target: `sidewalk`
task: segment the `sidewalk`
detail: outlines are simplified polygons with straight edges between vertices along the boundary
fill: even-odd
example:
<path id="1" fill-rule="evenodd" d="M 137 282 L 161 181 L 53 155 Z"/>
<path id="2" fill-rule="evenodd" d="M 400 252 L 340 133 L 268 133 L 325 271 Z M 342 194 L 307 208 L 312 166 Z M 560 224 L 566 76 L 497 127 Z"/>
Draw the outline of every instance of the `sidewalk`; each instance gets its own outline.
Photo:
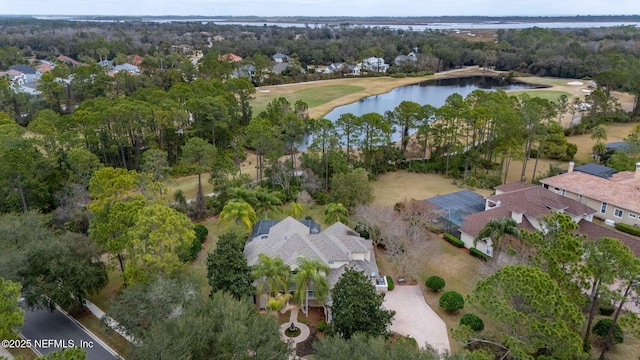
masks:
<path id="1" fill-rule="evenodd" d="M 86 306 L 89 311 L 95 315 L 98 319 L 103 320 L 103 317 L 106 324 L 124 338 L 131 343 L 134 344 L 136 343 L 135 339 L 129 335 L 125 332 L 123 327 L 118 324 L 115 320 L 109 317 L 106 317 L 105 312 L 88 300 L 86 300 Z"/>

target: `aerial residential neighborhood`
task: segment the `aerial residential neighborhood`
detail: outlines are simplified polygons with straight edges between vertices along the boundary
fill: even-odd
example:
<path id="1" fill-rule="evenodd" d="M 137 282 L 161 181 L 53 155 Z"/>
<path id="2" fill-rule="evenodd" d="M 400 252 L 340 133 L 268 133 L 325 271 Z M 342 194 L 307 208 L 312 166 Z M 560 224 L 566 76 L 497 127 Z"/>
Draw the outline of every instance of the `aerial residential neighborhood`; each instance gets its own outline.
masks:
<path id="1" fill-rule="evenodd" d="M 429 16 L 422 3 L 411 4 L 411 14 L 391 15 L 407 5 L 391 1 L 386 6 L 331 2 L 313 7 L 313 15 L 286 16 L 303 8 L 297 2 L 217 4 L 209 11 L 200 0 L 172 4 L 130 3 L 115 17 L 111 0 L 86 5 L 62 0 L 56 6 L 24 0 L 48 15 L 23 15 L 11 3 L 0 17 L 0 274 L 0 359 L 316 359 L 464 359 L 636 359 L 640 353 L 640 281 L 640 15 L 611 13 L 591 4 L 569 4 L 583 15 L 536 17 L 506 15 L 494 6 L 456 3 L 456 10 L 445 16 Z M 228 9 L 216 15 L 183 15 L 197 2 L 201 14 Z M 264 16 L 233 16 L 239 12 L 261 8 Z M 462 9 L 488 15 L 467 16 Z"/>

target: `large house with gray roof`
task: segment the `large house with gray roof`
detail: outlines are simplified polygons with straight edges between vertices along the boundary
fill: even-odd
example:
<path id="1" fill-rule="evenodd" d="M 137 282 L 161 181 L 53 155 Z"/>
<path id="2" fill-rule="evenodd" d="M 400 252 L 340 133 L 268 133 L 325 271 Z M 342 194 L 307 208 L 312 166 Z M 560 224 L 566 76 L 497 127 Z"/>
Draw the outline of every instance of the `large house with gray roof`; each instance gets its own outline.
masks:
<path id="1" fill-rule="evenodd" d="M 317 259 L 329 266 L 330 270 L 326 275 L 331 289 L 348 267 L 353 268 L 361 271 L 369 275 L 379 291 L 386 291 L 386 282 L 383 277 L 379 275 L 372 241 L 363 238 L 356 232 L 344 224 L 338 222 L 321 231 L 319 224 L 310 220 L 300 221 L 288 217 L 281 221 L 266 220 L 257 223 L 245 245 L 244 254 L 250 266 L 257 265 L 260 254 L 282 259 L 294 272 L 298 268 L 298 258 Z M 323 304 L 317 302 L 311 290 L 309 294 L 310 306 L 325 307 L 325 315 L 330 319 L 328 308 L 331 304 L 330 298 Z M 265 293 L 256 300 L 260 308 L 266 308 L 267 297 Z"/>

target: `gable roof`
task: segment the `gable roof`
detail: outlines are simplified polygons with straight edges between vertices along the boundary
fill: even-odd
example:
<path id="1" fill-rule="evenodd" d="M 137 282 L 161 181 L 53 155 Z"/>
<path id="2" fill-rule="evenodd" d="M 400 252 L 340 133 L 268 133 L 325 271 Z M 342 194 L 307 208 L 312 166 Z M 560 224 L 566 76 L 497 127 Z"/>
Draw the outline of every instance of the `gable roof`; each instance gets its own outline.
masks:
<path id="1" fill-rule="evenodd" d="M 219 55 L 218 60 L 222 60 L 232 62 L 238 62 L 242 61 L 242 57 L 239 56 L 232 53 L 226 53 L 228 54 Z"/>
<path id="2" fill-rule="evenodd" d="M 575 171 L 570 173 L 561 174 L 541 180 L 541 183 L 553 187 L 566 190 L 595 200 L 603 202 L 628 210 L 640 213 L 640 179 L 635 179 L 634 173 L 629 171 L 619 172 L 607 179 L 580 172 Z"/>
<path id="3" fill-rule="evenodd" d="M 531 222 L 536 219 L 548 214 L 553 210 L 561 211 L 574 216 L 587 216 L 595 213 L 596 211 L 587 206 L 569 198 L 561 196 L 542 187 L 538 186 L 526 187 L 522 185 L 503 186 L 502 189 L 514 188 L 515 190 L 486 198 L 488 204 L 494 204 L 494 206 L 488 210 L 467 216 L 464 219 L 460 231 L 474 237 L 478 235 L 481 229 L 492 219 L 511 218 L 513 212 L 523 214 L 522 221 L 517 227 L 531 231 L 536 229 Z"/>
<path id="4" fill-rule="evenodd" d="M 605 179 L 610 178 L 614 174 L 618 172 L 616 169 L 612 168 L 602 165 L 593 163 L 589 163 L 575 168 L 574 171 L 579 171 L 591 175 L 600 177 Z"/>
<path id="5" fill-rule="evenodd" d="M 81 65 L 81 63 L 67 56 L 63 55 L 60 55 L 56 58 L 60 61 L 63 62 L 68 63 L 75 66 Z"/>
<path id="6" fill-rule="evenodd" d="M 274 59 L 287 59 L 288 57 L 288 56 L 283 54 L 279 52 L 275 54 L 271 57 Z"/>

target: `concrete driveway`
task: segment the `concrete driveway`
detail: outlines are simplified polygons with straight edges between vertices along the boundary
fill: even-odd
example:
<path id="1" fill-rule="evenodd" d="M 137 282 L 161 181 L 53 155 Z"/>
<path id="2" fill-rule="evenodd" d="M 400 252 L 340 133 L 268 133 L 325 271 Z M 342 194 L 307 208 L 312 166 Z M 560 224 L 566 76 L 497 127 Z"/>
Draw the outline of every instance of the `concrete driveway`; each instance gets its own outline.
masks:
<path id="1" fill-rule="evenodd" d="M 435 313 L 425 301 L 419 286 L 415 285 L 401 285 L 395 287 L 395 289 L 386 293 L 384 304 L 385 308 L 396 311 L 390 330 L 401 335 L 413 337 L 422 348 L 427 344 L 441 352 L 450 351 L 450 347 L 446 325 L 442 319 Z"/>

